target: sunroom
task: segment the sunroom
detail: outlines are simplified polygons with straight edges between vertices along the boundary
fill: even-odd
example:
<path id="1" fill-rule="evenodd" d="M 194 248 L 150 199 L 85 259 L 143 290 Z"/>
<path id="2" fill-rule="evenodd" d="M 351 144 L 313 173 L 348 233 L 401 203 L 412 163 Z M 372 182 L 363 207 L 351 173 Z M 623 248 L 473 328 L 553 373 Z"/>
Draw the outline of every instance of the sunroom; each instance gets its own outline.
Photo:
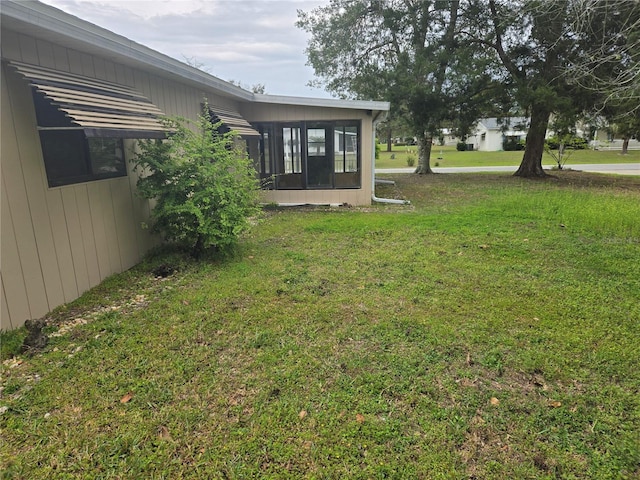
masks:
<path id="1" fill-rule="evenodd" d="M 260 134 L 259 138 L 248 142 L 250 154 L 262 179 L 267 201 L 283 204 L 341 204 L 362 205 L 371 203 L 372 189 L 371 185 L 374 125 L 389 108 L 387 102 L 367 102 L 260 95 L 256 95 L 254 102 L 242 105 L 242 114 Z"/>

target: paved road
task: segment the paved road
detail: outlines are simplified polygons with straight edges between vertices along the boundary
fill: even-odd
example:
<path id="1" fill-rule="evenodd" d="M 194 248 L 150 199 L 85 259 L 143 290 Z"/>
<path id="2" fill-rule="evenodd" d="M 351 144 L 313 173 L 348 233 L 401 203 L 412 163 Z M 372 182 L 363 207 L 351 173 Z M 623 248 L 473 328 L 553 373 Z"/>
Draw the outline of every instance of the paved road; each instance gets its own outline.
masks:
<path id="1" fill-rule="evenodd" d="M 622 164 L 581 164 L 569 165 L 566 167 L 575 170 L 603 173 L 609 173 L 625 175 L 640 175 L 640 163 L 626 163 Z M 439 173 L 457 173 L 480 172 L 515 172 L 518 166 L 495 166 L 493 167 L 432 167 L 434 172 Z M 404 168 L 376 168 L 376 173 L 384 174 L 385 173 L 413 173 L 416 167 Z"/>

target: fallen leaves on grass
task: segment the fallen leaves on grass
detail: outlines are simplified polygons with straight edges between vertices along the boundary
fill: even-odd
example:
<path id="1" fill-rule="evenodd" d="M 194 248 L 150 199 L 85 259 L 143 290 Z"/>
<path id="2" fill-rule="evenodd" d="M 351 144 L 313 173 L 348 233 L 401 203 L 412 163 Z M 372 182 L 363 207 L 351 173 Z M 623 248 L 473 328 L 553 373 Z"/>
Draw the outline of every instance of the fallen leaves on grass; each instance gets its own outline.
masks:
<path id="1" fill-rule="evenodd" d="M 550 401 L 548 404 L 549 406 L 554 408 L 558 408 L 562 406 L 562 403 L 559 401 Z"/>
<path id="2" fill-rule="evenodd" d="M 356 419 L 357 423 L 358 423 L 362 424 L 365 420 L 365 419 L 364 415 L 358 413 L 357 415 L 356 413 Z"/>
<path id="3" fill-rule="evenodd" d="M 305 410 L 301 410 L 298 415 L 301 420 L 305 418 L 307 415 L 307 411 Z"/>
<path id="4" fill-rule="evenodd" d="M 490 400 L 491 405 L 498 406 L 500 403 L 499 399 L 495 398 L 497 397 L 492 397 Z"/>
<path id="5" fill-rule="evenodd" d="M 132 392 L 128 392 L 127 394 L 123 396 L 120 400 L 120 403 L 124 404 L 130 402 L 133 397 L 133 393 Z"/>

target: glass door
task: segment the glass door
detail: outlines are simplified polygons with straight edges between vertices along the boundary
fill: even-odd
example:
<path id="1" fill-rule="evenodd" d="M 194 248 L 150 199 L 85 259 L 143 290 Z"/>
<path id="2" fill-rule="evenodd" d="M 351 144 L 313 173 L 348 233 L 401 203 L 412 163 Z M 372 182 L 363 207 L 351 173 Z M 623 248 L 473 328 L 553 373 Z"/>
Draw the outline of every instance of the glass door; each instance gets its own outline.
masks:
<path id="1" fill-rule="evenodd" d="M 307 188 L 333 188 L 333 162 L 332 131 L 330 126 L 308 126 L 306 130 L 307 150 L 306 148 Z"/>

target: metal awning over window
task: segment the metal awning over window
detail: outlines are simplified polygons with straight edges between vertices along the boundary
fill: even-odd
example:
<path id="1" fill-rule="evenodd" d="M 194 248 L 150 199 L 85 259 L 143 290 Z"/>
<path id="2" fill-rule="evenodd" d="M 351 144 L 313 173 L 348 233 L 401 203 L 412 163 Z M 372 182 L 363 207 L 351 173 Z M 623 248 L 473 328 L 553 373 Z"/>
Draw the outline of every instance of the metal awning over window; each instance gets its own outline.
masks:
<path id="1" fill-rule="evenodd" d="M 87 136 L 134 138 L 163 138 L 167 129 L 161 122 L 161 118 L 164 114 L 143 95 L 130 87 L 92 78 L 13 61 L 9 63 L 26 79 L 34 90 L 39 130 L 65 129 L 74 128 L 83 130 Z"/>
<path id="2" fill-rule="evenodd" d="M 230 131 L 232 130 L 237 132 L 240 136 L 247 137 L 259 137 L 260 133 L 253 128 L 250 123 L 243 118 L 238 112 L 214 106 L 210 106 L 210 111 L 211 119 L 214 123 L 221 121 L 226 128 Z"/>

